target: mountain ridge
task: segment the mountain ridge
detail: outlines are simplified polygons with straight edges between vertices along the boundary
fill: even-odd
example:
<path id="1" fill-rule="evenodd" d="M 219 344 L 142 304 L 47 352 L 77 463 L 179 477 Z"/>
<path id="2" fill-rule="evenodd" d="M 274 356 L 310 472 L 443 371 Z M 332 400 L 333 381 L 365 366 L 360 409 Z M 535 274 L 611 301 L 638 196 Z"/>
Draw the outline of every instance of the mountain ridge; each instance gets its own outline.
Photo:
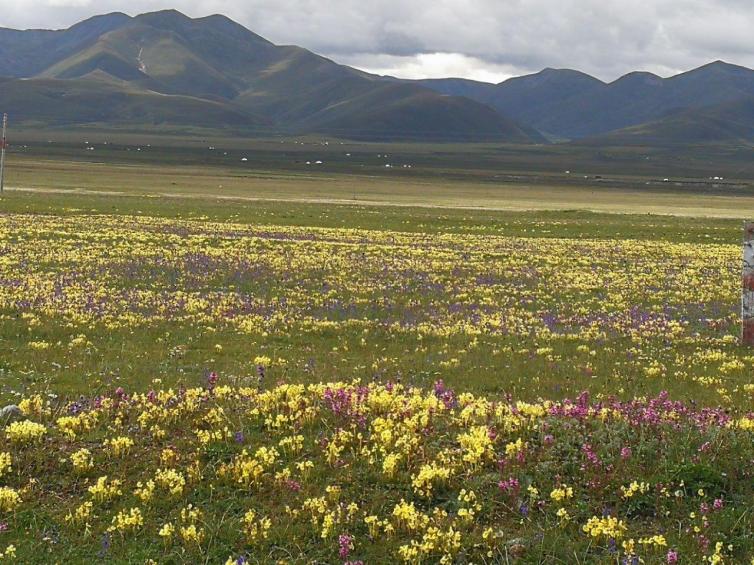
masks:
<path id="1" fill-rule="evenodd" d="M 82 112 L 86 100 L 99 100 L 93 92 L 100 90 L 134 103 L 124 113 L 148 117 L 145 127 L 160 124 L 191 126 L 191 117 L 169 111 L 164 117 L 141 106 L 154 100 L 150 93 L 197 99 L 193 106 L 211 108 L 218 116 L 246 116 L 240 123 L 264 126 L 265 130 L 301 133 L 337 132 L 344 137 L 492 141 L 519 143 L 544 142 L 536 131 L 518 125 L 484 104 L 464 97 L 449 97 L 415 83 L 396 82 L 348 67 L 297 46 L 278 46 L 220 14 L 193 19 L 175 10 L 160 10 L 131 17 L 117 12 L 91 18 L 64 30 L 28 32 L 0 29 L 0 44 L 7 45 L 9 36 L 22 38 L 0 52 L 0 75 L 25 82 L 13 89 L 33 95 L 35 85 L 44 93 L 40 97 L 50 96 L 50 85 L 72 104 L 55 123 L 89 124 L 108 114 L 102 108 L 92 108 L 91 117 Z M 34 121 L 33 108 L 10 95 L 8 87 L 0 91 L 0 107 Z M 47 114 L 36 118 L 41 123 L 54 117 Z M 217 127 L 233 126 L 222 119 Z M 71 92 L 62 93 L 68 80 Z M 184 98 L 176 103 L 188 104 Z M 217 104 L 225 109 L 218 113 Z"/>
<path id="2" fill-rule="evenodd" d="M 646 138 L 666 139 L 670 131 L 686 131 L 696 139 L 693 129 L 657 125 L 681 114 L 688 123 L 736 122 L 735 111 L 742 111 L 741 120 L 748 120 L 747 106 L 734 103 L 754 96 L 754 70 L 719 60 L 668 78 L 643 71 L 632 71 L 609 83 L 574 69 L 550 68 L 494 84 L 460 78 L 409 80 L 373 74 L 341 64 L 296 45 L 277 45 L 220 13 L 194 19 L 176 10 L 163 10 L 131 16 L 118 11 L 95 16 L 62 30 L 13 30 L 0 27 L 0 75 L 25 84 L 3 81 L 0 91 L 0 108 L 38 125 L 88 125 L 106 120 L 120 123 L 119 117 L 103 107 L 111 95 L 124 116 L 143 117 L 142 128 L 158 125 L 192 126 L 194 116 L 169 110 L 155 95 L 170 97 L 177 107 L 203 111 L 218 118 L 217 128 L 243 128 L 248 132 L 323 133 L 363 139 L 398 139 L 537 143 L 603 139 L 639 139 L 635 129 L 647 124 L 663 130 Z M 36 110 L 18 95 L 23 91 L 30 99 L 47 100 L 53 95 L 65 100 L 57 117 L 45 108 Z M 716 136 L 730 135 L 730 142 L 739 142 L 749 129 L 726 126 L 718 128 Z M 717 106 L 726 108 L 718 119 L 709 115 Z"/>
<path id="3" fill-rule="evenodd" d="M 570 69 L 546 69 L 534 74 L 511 78 L 496 85 L 458 79 L 441 79 L 421 81 L 425 85 L 440 92 L 462 92 L 466 96 L 487 104 L 516 121 L 532 126 L 553 140 L 590 138 L 660 119 L 668 113 L 680 109 L 699 109 L 754 96 L 754 70 L 721 61 L 714 61 L 700 67 L 666 78 L 643 71 L 630 72 L 610 82 L 605 82 L 584 73 Z"/>

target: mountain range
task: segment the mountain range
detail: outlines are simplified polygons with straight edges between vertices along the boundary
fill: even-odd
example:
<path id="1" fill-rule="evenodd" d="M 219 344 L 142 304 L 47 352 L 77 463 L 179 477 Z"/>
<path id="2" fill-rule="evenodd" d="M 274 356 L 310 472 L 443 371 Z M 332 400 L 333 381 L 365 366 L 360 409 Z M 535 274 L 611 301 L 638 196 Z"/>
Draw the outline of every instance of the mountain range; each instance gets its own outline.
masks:
<path id="1" fill-rule="evenodd" d="M 717 143 L 754 141 L 754 71 L 719 61 L 670 78 L 635 71 L 609 84 L 574 70 L 552 69 L 494 84 L 458 79 L 410 81 L 370 74 L 335 62 L 298 46 L 278 46 L 220 14 L 194 20 L 172 9 L 133 17 L 120 13 L 97 16 L 63 30 L 0 30 L 0 110 L 10 113 L 15 123 L 36 127 L 97 126 L 128 128 L 211 128 L 246 134 L 257 132 L 318 133 L 357 139 L 402 140 L 489 141 L 520 143 L 578 140 L 582 143 Z"/>

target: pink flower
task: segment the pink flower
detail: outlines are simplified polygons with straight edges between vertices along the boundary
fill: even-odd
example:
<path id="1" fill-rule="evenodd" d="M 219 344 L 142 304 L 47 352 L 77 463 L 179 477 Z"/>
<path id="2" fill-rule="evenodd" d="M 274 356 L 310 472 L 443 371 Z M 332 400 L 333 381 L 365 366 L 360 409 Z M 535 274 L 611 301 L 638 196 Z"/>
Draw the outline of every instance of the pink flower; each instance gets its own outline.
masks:
<path id="1" fill-rule="evenodd" d="M 342 559 L 347 559 L 353 547 L 352 542 L 352 537 L 347 534 L 341 534 L 338 539 L 339 543 L 339 557 Z"/>
<path id="2" fill-rule="evenodd" d="M 667 564 L 672 565 L 677 563 L 678 561 L 678 555 L 677 551 L 671 549 L 667 552 L 666 559 Z"/>
<path id="3" fill-rule="evenodd" d="M 512 477 L 505 481 L 501 481 L 497 484 L 501 491 L 508 493 L 509 492 L 514 492 L 518 490 L 520 485 L 517 479 Z"/>

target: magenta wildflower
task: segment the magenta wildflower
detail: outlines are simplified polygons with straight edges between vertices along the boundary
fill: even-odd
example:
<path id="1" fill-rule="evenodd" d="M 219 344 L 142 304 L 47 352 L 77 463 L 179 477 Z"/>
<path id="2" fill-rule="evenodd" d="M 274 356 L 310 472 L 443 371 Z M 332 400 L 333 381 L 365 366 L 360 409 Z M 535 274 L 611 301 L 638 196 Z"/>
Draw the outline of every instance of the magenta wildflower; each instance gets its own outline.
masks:
<path id="1" fill-rule="evenodd" d="M 502 480 L 498 483 L 498 487 L 504 492 L 509 493 L 517 491 L 519 489 L 520 485 L 519 481 L 515 478 L 512 477 L 505 481 Z"/>
<path id="2" fill-rule="evenodd" d="M 338 539 L 339 545 L 339 557 L 342 559 L 347 559 L 353 547 L 352 542 L 352 537 L 347 534 L 341 534 Z"/>

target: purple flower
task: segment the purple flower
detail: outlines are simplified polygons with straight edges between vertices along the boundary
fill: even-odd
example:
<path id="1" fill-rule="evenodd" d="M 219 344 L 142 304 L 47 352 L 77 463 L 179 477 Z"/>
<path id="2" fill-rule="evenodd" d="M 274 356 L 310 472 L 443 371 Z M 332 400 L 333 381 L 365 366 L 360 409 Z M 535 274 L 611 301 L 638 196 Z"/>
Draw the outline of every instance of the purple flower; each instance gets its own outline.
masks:
<path id="1" fill-rule="evenodd" d="M 352 537 L 347 534 L 341 534 L 338 539 L 339 545 L 339 557 L 342 559 L 347 559 L 349 555 L 352 548 Z"/>
<path id="2" fill-rule="evenodd" d="M 508 493 L 517 491 L 519 489 L 520 485 L 519 481 L 515 478 L 512 477 L 505 481 L 501 480 L 498 484 L 498 487 L 504 492 Z"/>
<path id="3" fill-rule="evenodd" d="M 673 565 L 677 563 L 679 558 L 676 550 L 670 549 L 672 550 L 668 550 L 666 557 L 666 563 L 670 565 Z"/>

